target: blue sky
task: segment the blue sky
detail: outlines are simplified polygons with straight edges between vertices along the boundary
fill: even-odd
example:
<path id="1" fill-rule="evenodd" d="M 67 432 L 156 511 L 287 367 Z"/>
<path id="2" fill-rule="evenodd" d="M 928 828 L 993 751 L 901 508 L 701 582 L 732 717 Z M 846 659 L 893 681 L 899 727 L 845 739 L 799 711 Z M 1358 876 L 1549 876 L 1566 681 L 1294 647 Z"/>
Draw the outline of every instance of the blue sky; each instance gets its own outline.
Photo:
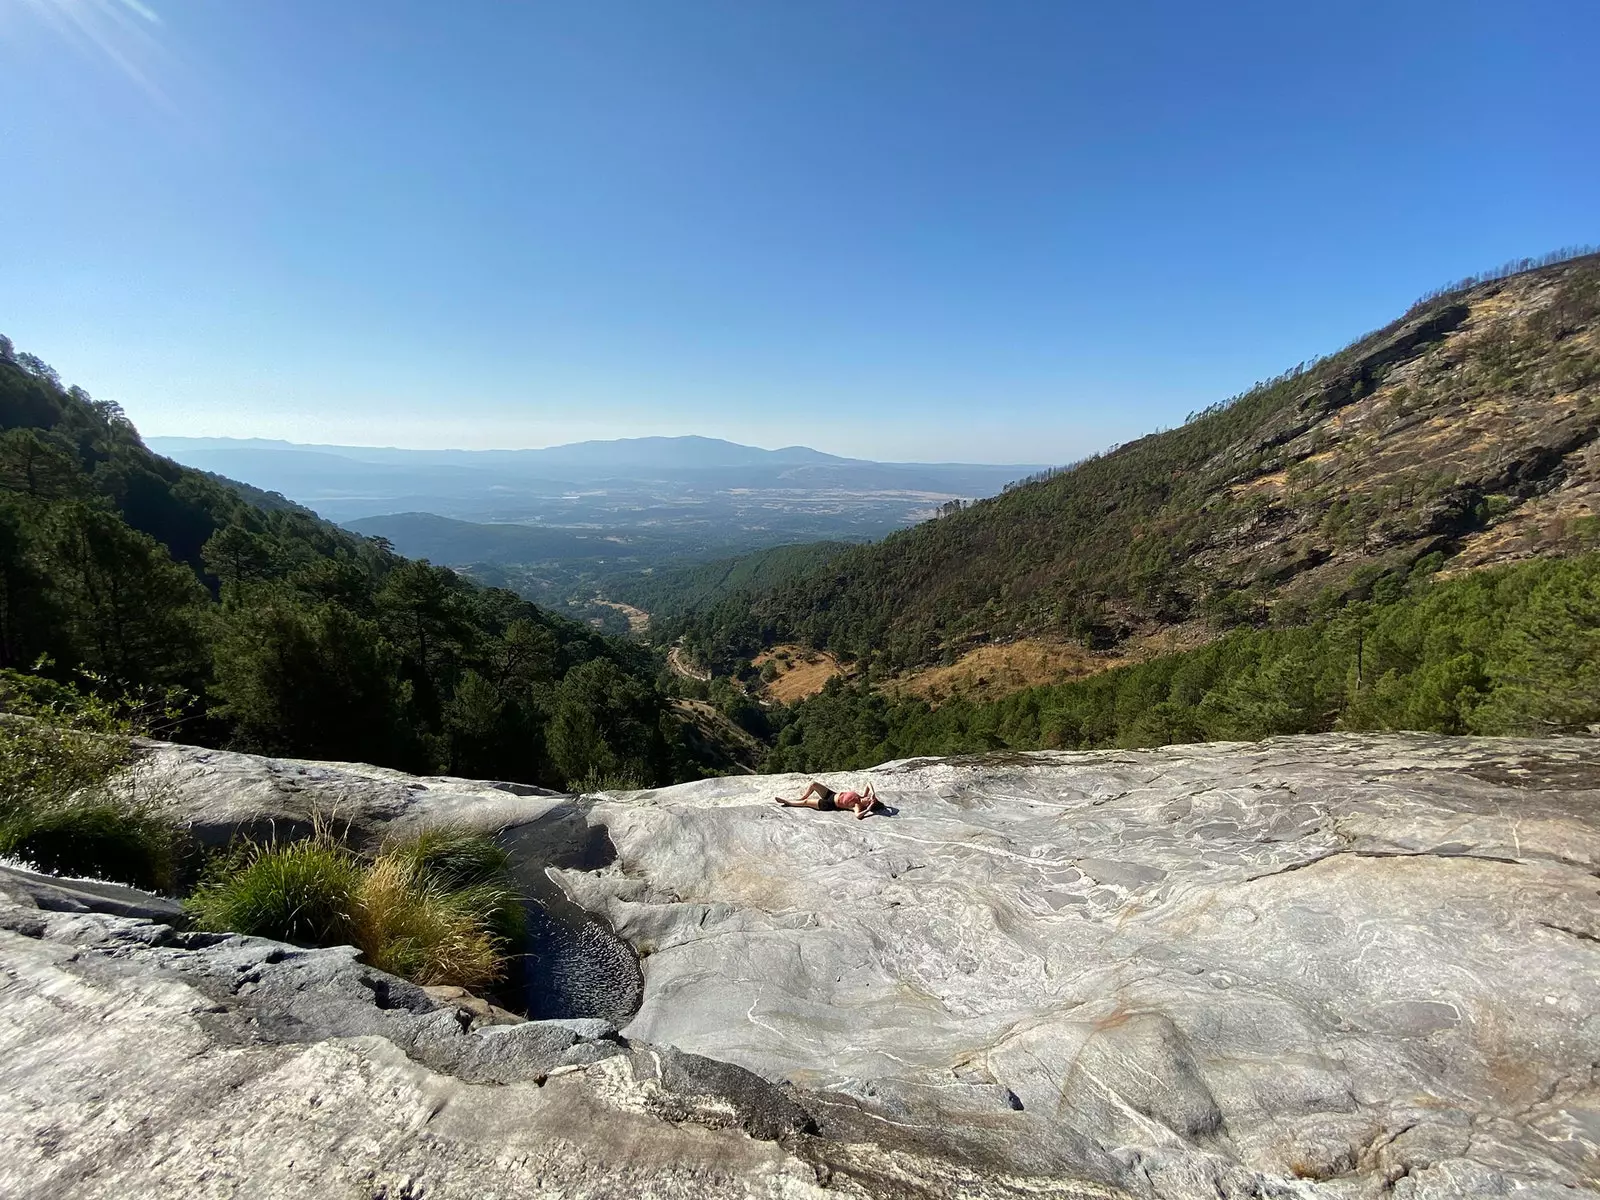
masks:
<path id="1" fill-rule="evenodd" d="M 1294 4 L 932 0 L 596 0 L 559 4 L 181 0 L 0 0 L 0 329 L 97 395 L 120 400 L 145 432 L 437 447 L 538 446 L 589 437 L 692 433 L 892 459 L 1059 462 L 1162 425 L 1389 320 L 1425 289 L 1501 261 L 1600 238 L 1600 4 L 1543 0 Z"/>

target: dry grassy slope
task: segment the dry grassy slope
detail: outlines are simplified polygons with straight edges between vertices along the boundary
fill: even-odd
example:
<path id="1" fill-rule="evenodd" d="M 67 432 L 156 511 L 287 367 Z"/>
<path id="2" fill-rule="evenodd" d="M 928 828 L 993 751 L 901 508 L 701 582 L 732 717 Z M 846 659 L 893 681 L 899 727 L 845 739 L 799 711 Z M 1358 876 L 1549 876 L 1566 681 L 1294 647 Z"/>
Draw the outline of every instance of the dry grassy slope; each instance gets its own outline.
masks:
<path id="1" fill-rule="evenodd" d="M 755 667 L 764 668 L 769 661 L 774 664 L 776 675 L 761 685 L 762 695 L 787 705 L 819 693 L 830 679 L 848 673 L 835 656 L 825 651 L 810 650 L 803 646 L 780 644 L 754 657 L 752 661 Z"/>
<path id="2" fill-rule="evenodd" d="M 1221 489 L 1229 500 L 1246 499 L 1246 520 L 1197 550 L 1196 565 L 1241 586 L 1263 579 L 1303 594 L 1328 585 L 1341 586 L 1359 566 L 1389 566 L 1439 548 L 1451 556 L 1447 569 L 1461 569 L 1536 555 L 1569 552 L 1595 544 L 1594 518 L 1600 490 L 1600 390 L 1594 366 L 1600 359 L 1600 322 L 1574 295 L 1596 268 L 1593 257 L 1480 286 L 1427 320 L 1402 329 L 1354 363 L 1338 380 L 1314 388 L 1262 438 L 1236 452 L 1243 461 L 1264 450 L 1271 456 Z"/>
<path id="3" fill-rule="evenodd" d="M 883 681 L 882 688 L 893 694 L 910 694 L 936 705 L 953 698 L 981 702 L 993 701 L 1029 688 L 1082 678 L 1106 670 L 1196 648 L 1215 636 L 1216 630 L 1197 620 L 1156 629 L 1123 641 L 1113 648 L 1091 652 L 1080 644 L 1052 638 L 1021 638 L 974 647 L 950 664 L 912 670 Z"/>

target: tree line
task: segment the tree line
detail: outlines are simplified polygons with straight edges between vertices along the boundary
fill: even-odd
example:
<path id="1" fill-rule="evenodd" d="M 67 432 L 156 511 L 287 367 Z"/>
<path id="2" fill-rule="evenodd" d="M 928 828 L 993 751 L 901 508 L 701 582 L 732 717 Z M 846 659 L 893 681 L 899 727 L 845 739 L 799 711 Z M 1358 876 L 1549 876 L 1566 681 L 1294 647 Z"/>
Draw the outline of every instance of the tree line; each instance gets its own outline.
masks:
<path id="1" fill-rule="evenodd" d="M 479 587 L 442 568 L 396 556 L 384 543 L 349 534 L 291 503 L 177 465 L 148 451 L 121 410 L 61 381 L 47 365 L 0 337 L 0 667 L 64 681 L 88 678 L 102 688 L 182 697 L 176 736 L 209 745 L 300 757 L 361 760 L 418 772 L 443 772 L 569 788 L 608 782 L 661 783 L 702 774 L 656 681 L 661 666 L 643 646 L 604 637 L 497 589 Z"/>
<path id="2" fill-rule="evenodd" d="M 1330 607 L 1305 624 L 1284 628 L 1239 628 L 1202 647 L 984 703 L 956 698 L 936 707 L 919 698 L 884 689 L 869 676 L 850 682 L 832 681 L 823 693 L 791 709 L 764 766 L 771 771 L 855 770 L 899 758 L 1012 750 L 1132 747 L 1335 731 L 1421 730 L 1443 734 L 1540 735 L 1581 732 L 1600 725 L 1600 553 L 1566 559 L 1536 560 L 1439 581 L 1431 575 L 1436 556 L 1406 575 L 1389 575 L 1375 582 L 1370 599 Z"/>

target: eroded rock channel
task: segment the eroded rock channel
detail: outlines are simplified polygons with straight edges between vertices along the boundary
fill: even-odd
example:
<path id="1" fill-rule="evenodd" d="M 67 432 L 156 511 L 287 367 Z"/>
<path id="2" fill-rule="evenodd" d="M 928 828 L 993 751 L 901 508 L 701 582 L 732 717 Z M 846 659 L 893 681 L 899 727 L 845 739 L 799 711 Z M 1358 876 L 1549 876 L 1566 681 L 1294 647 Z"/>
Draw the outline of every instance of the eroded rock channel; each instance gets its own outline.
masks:
<path id="1" fill-rule="evenodd" d="M 526 898 L 528 936 L 503 992 L 503 1003 L 533 1019 L 600 1018 L 622 1027 L 637 1013 L 643 998 L 644 980 L 636 954 L 603 917 L 574 904 L 549 874 L 550 870 L 596 871 L 613 863 L 617 855 L 604 827 L 587 821 L 588 803 L 573 801 L 535 820 L 506 830 L 499 839 L 514 856 L 516 882 Z"/>

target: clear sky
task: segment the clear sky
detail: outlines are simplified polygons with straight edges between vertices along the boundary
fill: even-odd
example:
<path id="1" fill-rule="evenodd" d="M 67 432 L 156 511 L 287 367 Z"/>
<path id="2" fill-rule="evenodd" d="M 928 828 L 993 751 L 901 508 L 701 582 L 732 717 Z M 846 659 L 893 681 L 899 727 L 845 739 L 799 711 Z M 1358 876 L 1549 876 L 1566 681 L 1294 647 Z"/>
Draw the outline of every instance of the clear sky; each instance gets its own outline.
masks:
<path id="1" fill-rule="evenodd" d="M 1163 425 L 1389 320 L 1426 289 L 1502 261 L 1600 237 L 1600 5 L 1591 0 L 1288 3 L 1014 0 L 529 0 L 0 0 L 0 329 L 96 395 L 121 401 L 144 432 L 434 447 L 538 446 L 588 437 L 690 433 L 893 459 L 1060 462 Z"/>

